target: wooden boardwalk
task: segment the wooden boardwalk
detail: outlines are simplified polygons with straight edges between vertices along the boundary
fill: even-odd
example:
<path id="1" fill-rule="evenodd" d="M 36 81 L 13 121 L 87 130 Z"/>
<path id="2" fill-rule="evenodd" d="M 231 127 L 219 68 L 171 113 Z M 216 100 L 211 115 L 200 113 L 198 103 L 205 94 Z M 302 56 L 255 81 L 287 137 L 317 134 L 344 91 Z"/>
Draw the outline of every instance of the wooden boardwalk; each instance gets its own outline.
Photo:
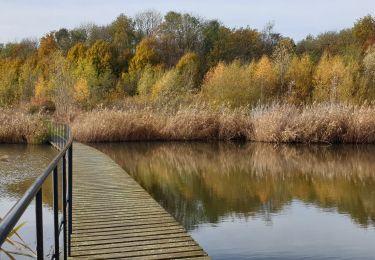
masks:
<path id="1" fill-rule="evenodd" d="M 107 156 L 95 149 L 75 142 L 73 150 L 73 226 L 71 259 L 206 259 L 210 259 L 200 246 L 191 238 L 180 224 L 171 216 L 139 185 L 119 166 Z"/>

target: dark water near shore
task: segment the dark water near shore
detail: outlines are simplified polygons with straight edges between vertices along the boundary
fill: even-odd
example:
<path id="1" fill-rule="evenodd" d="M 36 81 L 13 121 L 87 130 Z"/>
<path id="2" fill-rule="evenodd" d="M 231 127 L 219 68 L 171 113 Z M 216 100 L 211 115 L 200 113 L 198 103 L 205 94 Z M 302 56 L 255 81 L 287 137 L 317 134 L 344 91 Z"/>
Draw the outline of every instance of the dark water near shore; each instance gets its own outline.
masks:
<path id="1" fill-rule="evenodd" d="M 260 144 L 200 143 L 113 143 L 92 145 L 111 157 L 133 176 L 150 194 L 184 226 L 213 259 L 375 259 L 375 146 L 300 146 Z"/>
<path id="2" fill-rule="evenodd" d="M 48 165 L 57 153 L 50 145 L 16 145 L 0 144 L 0 217 L 3 217 L 22 196 L 34 181 Z M 48 178 L 43 188 L 43 213 L 45 229 L 44 231 L 45 249 L 45 253 L 48 254 L 53 240 L 53 233 L 52 229 L 47 227 L 53 227 L 52 196 L 52 187 L 51 178 Z M 19 222 L 19 224 L 24 223 L 26 224 L 18 231 L 22 238 L 31 248 L 35 249 L 36 245 L 35 234 L 35 211 L 34 202 L 32 202 Z M 4 244 L 4 248 L 8 249 L 12 251 L 18 251 L 8 244 Z M 8 259 L 4 254 L 0 253 L 0 259 Z M 17 259 L 31 259 L 18 256 Z"/>

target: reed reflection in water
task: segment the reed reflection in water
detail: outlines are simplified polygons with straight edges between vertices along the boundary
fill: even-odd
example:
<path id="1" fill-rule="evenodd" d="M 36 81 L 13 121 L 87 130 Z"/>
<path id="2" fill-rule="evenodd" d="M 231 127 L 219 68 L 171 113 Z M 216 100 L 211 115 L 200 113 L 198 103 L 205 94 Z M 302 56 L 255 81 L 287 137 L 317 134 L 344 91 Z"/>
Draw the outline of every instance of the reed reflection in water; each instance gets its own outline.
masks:
<path id="1" fill-rule="evenodd" d="M 57 151 L 49 145 L 35 145 L 13 144 L 0 144 L 0 216 L 4 216 L 24 194 L 34 181 L 44 170 L 56 155 Z M 52 179 L 50 176 L 43 186 L 43 215 L 44 225 L 45 253 L 49 254 L 53 239 L 53 221 L 52 206 L 53 202 L 52 187 Z M 31 248 L 35 248 L 36 244 L 35 237 L 35 211 L 34 202 L 32 202 L 18 223 L 26 223 L 19 231 L 22 238 Z M 0 259 L 7 259 L 4 255 L 0 253 Z M 16 259 L 22 259 L 20 255 Z M 24 259 L 31 259 L 26 257 Z M 11 247 L 7 249 L 12 249 Z"/>
<path id="2" fill-rule="evenodd" d="M 250 144 L 216 143 L 113 143 L 93 145 L 110 156 L 126 170 L 201 243 L 214 259 L 261 259 L 265 258 L 296 259 L 303 257 L 345 259 L 349 257 L 372 259 L 375 254 L 373 246 L 375 239 L 375 146 L 371 145 L 365 146 L 344 145 L 340 146 L 322 146 Z"/>

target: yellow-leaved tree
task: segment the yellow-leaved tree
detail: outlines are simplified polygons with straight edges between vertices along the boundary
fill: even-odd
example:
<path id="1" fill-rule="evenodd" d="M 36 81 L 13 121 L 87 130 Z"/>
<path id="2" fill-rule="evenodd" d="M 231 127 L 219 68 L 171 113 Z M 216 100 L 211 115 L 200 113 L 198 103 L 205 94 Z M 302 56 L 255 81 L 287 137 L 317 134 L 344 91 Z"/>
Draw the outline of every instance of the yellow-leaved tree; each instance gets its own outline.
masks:
<path id="1" fill-rule="evenodd" d="M 151 36 L 150 37 L 146 37 L 137 45 L 135 55 L 131 60 L 128 72 L 122 72 L 118 84 L 119 88 L 122 88 L 126 94 L 132 96 L 138 93 L 144 94 L 150 92 L 150 88 L 149 84 L 146 88 L 146 77 L 148 82 L 153 81 L 149 78 L 154 76 L 152 71 L 154 66 L 159 66 L 161 61 L 159 52 L 157 50 L 157 39 Z M 139 82 L 143 76 L 142 84 L 141 88 L 139 84 Z"/>
<path id="2" fill-rule="evenodd" d="M 299 104 L 311 101 L 311 97 L 313 88 L 312 82 L 313 72 L 314 68 L 313 63 L 309 55 L 305 53 L 302 57 L 294 56 L 289 66 L 286 76 L 288 84 L 288 101 L 293 104 Z"/>
<path id="3" fill-rule="evenodd" d="M 260 99 L 261 103 L 272 101 L 276 97 L 278 89 L 277 82 L 277 73 L 270 60 L 267 56 L 263 56 L 257 63 L 255 66 L 254 79 L 256 87 L 260 90 Z"/>
<path id="4" fill-rule="evenodd" d="M 142 71 L 142 73 L 138 82 L 137 89 L 138 94 L 142 96 L 149 96 L 151 93 L 153 85 L 163 76 L 164 71 L 163 66 L 160 65 L 156 66 L 147 65 Z"/>
<path id="5" fill-rule="evenodd" d="M 157 81 L 153 87 L 152 92 L 152 98 L 169 98 L 181 96 L 191 94 L 197 90 L 200 79 L 200 65 L 199 58 L 196 53 L 189 52 L 183 55 L 175 67 L 168 71 Z"/>
<path id="6" fill-rule="evenodd" d="M 84 104 L 88 101 L 90 93 L 89 90 L 89 88 L 87 80 L 83 78 L 80 78 L 75 82 L 74 87 L 74 99 L 77 103 Z"/>
<path id="7" fill-rule="evenodd" d="M 141 42 L 137 45 L 135 54 L 133 58 L 132 58 L 130 62 L 129 71 L 140 71 L 144 69 L 147 65 L 151 65 L 152 66 L 160 64 L 160 55 L 157 50 L 157 45 L 158 45 L 157 41 L 155 37 L 149 36 L 151 37 L 147 37 L 143 38 Z"/>
<path id="8" fill-rule="evenodd" d="M 204 80 L 202 88 L 202 96 L 214 105 L 228 105 L 232 107 L 236 107 L 250 105 L 255 105 L 258 101 L 261 93 L 254 83 L 255 62 L 253 62 L 248 65 L 242 65 L 239 61 L 235 61 L 227 65 L 227 64 L 221 62 L 207 73 Z"/>
<path id="9" fill-rule="evenodd" d="M 18 83 L 18 77 L 21 63 L 20 60 L 13 60 L 9 59 L 9 60 L 5 59 L 5 60 L 0 61 L 0 105 L 10 105 L 14 103 L 19 102 L 22 94 L 22 89 Z"/>
<path id="10" fill-rule="evenodd" d="M 327 101 L 334 102 L 346 100 L 351 94 L 350 94 L 354 84 L 353 79 L 353 73 L 348 69 L 344 62 L 342 57 L 338 56 L 331 57 L 326 52 L 321 58 L 316 68 L 313 78 L 314 86 L 313 99 L 318 102 Z"/>

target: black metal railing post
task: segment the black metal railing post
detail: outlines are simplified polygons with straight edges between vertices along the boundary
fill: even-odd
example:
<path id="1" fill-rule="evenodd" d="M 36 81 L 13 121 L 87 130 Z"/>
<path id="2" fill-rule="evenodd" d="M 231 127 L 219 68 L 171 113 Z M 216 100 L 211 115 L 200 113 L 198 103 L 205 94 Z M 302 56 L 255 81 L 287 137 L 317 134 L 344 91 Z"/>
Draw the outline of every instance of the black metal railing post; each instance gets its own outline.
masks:
<path id="1" fill-rule="evenodd" d="M 36 220 L 36 230 L 37 252 L 37 260 L 43 260 L 44 258 L 43 238 L 43 216 L 42 197 L 42 188 L 40 188 L 36 195 L 35 200 L 36 206 L 35 204 Z"/>
<path id="2" fill-rule="evenodd" d="M 69 205 L 68 212 L 68 256 L 71 256 L 71 244 L 72 226 L 72 208 L 73 198 L 72 194 L 73 178 L 73 144 L 70 145 L 68 152 L 68 201 Z"/>
<path id="3" fill-rule="evenodd" d="M 63 240 L 64 248 L 63 246 L 64 252 L 64 259 L 67 259 L 67 208 L 67 191 L 66 184 L 67 186 L 66 179 L 66 156 L 65 153 L 63 157 L 62 170 L 62 191 L 63 211 Z"/>
<path id="4" fill-rule="evenodd" d="M 54 221 L 54 244 L 55 248 L 54 253 L 54 258 L 58 260 L 60 252 L 59 251 L 59 226 L 58 213 L 59 209 L 58 204 L 58 167 L 57 164 L 53 171 L 53 201 Z"/>

